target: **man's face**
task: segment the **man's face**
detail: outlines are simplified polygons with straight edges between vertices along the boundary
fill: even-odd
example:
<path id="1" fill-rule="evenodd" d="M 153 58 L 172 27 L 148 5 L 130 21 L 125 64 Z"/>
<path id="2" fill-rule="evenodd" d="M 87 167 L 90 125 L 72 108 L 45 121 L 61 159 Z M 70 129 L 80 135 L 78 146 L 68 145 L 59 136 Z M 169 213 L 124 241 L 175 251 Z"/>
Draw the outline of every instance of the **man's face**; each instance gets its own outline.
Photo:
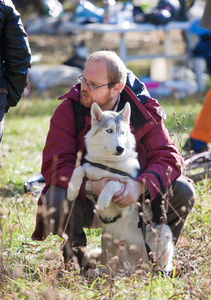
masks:
<path id="1" fill-rule="evenodd" d="M 121 84 L 116 84 L 114 87 L 110 88 L 106 85 L 101 87 L 94 90 L 89 89 L 86 83 L 81 83 L 80 103 L 84 106 L 90 108 L 93 102 L 95 102 L 99 105 L 102 110 L 112 110 L 114 107 L 119 96 L 119 88 L 121 88 Z M 107 77 L 107 66 L 105 61 L 95 62 L 97 61 L 91 61 L 87 63 L 83 73 L 83 76 L 86 82 L 95 86 L 99 86 L 110 83 Z"/>

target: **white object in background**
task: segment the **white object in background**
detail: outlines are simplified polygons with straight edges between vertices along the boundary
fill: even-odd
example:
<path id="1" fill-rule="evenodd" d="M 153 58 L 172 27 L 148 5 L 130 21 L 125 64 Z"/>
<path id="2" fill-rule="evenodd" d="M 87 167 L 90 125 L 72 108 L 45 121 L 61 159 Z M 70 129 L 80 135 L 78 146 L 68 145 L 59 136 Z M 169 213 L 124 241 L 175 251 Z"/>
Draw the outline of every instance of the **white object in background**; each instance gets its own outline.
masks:
<path id="1" fill-rule="evenodd" d="M 165 82 L 168 78 L 169 80 L 168 67 L 167 60 L 164 58 L 157 58 L 152 60 L 150 70 L 150 76 L 152 80 L 160 82 Z"/>

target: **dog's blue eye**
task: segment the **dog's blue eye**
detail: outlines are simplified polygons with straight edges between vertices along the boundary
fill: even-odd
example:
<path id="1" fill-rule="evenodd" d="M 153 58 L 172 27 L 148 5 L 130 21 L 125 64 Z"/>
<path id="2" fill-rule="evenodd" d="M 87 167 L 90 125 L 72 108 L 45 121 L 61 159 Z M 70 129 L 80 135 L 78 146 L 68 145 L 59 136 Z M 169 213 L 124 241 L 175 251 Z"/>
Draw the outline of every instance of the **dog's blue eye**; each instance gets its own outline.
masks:
<path id="1" fill-rule="evenodd" d="M 108 133 L 112 133 L 114 131 L 112 129 L 108 129 L 106 130 Z"/>

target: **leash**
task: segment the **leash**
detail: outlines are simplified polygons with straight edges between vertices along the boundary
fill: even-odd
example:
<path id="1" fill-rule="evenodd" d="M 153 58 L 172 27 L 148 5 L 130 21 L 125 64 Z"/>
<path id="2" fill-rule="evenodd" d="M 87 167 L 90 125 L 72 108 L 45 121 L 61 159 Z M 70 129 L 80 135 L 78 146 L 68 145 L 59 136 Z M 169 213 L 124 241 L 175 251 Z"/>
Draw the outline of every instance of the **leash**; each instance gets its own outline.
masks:
<path id="1" fill-rule="evenodd" d="M 145 204 L 141 203 L 143 204 L 139 206 L 138 207 L 138 213 L 139 217 L 138 228 L 141 228 L 143 236 L 143 240 L 144 240 L 147 253 L 149 261 L 153 262 L 152 261 L 152 256 L 150 255 L 151 251 L 151 249 L 149 245 L 145 242 L 146 236 L 146 225 L 144 220 L 141 215 L 142 214 L 144 214 L 144 209 L 142 209 L 142 205 L 144 206 Z"/>

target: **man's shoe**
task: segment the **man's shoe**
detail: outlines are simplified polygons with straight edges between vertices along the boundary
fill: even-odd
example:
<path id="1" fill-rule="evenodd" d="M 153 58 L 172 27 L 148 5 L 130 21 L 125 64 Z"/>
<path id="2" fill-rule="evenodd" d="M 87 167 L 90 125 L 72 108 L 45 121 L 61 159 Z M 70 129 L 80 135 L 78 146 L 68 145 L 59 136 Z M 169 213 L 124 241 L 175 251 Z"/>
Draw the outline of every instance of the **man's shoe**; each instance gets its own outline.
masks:
<path id="1" fill-rule="evenodd" d="M 208 151 L 208 148 L 207 143 L 197 140 L 193 139 L 194 138 L 189 138 L 186 142 L 184 146 L 181 148 L 187 152 L 191 151 L 192 149 L 196 154 L 198 153 L 205 152 L 203 151 Z"/>

